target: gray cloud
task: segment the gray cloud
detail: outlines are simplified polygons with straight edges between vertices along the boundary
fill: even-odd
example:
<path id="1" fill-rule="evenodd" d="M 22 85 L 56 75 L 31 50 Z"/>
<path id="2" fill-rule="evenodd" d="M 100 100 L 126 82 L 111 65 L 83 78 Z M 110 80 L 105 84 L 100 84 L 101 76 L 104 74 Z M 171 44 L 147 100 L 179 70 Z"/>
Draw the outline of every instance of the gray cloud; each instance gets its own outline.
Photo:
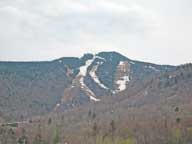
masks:
<path id="1" fill-rule="evenodd" d="M 0 26 L 0 60 L 43 60 L 57 58 L 63 56 L 79 56 L 85 52 L 89 52 L 108 51 L 113 50 L 121 52 L 131 58 L 160 63 L 167 63 L 174 64 L 183 63 L 188 61 L 192 61 L 188 51 L 192 52 L 190 38 L 192 30 L 191 26 L 192 22 L 192 13 L 191 9 L 192 4 L 190 0 L 134 0 L 88 0 L 31 0 L 0 0 L 0 17 L 1 21 Z"/>

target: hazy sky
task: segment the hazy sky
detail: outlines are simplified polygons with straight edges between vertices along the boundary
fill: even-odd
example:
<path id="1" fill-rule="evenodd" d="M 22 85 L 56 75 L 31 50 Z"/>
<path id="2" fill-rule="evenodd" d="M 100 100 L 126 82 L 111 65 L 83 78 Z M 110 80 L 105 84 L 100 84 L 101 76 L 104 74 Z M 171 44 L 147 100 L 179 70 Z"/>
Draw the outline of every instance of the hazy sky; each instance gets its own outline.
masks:
<path id="1" fill-rule="evenodd" d="M 132 59 L 147 61 L 162 64 L 179 64 L 188 62 L 192 62 L 192 0 L 0 0 L 0 60 L 20 60 L 24 61 L 33 60 L 47 60 L 67 56 L 80 56 L 86 52 L 91 52 L 95 53 L 101 51 L 116 51 L 121 53 Z"/>

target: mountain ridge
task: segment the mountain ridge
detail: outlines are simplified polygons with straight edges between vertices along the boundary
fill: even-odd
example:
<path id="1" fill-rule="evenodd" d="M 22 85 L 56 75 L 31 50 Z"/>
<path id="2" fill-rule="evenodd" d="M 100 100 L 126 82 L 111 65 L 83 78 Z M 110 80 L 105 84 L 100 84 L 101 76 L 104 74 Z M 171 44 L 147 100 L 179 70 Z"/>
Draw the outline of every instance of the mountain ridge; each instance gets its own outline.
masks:
<path id="1" fill-rule="evenodd" d="M 18 118 L 19 113 L 26 116 L 45 114 L 56 109 L 62 111 L 94 101 L 100 101 L 103 97 L 111 95 L 117 95 L 128 88 L 133 83 L 149 77 L 172 71 L 177 68 L 174 66 L 164 65 L 160 65 L 132 60 L 116 52 L 101 52 L 94 55 L 89 53 L 84 55 L 80 58 L 70 57 L 66 57 L 46 62 L 0 62 L 0 84 L 1 96 L 0 94 L 1 101 L 0 106 L 2 113 L 6 113 L 7 117 L 12 117 L 11 114 Z M 35 110 L 39 109 L 39 111 Z"/>
<path id="2" fill-rule="evenodd" d="M 27 60 L 29 61 L 21 60 L 0 60 L 0 62 L 7 63 L 36 63 L 41 62 L 39 63 L 43 62 L 41 63 L 46 62 L 44 63 L 49 62 L 47 63 L 57 61 L 64 59 L 81 59 L 83 56 L 84 55 L 89 54 L 93 55 L 97 55 L 103 53 L 115 53 L 124 57 L 127 59 L 131 60 L 132 61 L 140 62 L 144 62 L 146 63 L 158 65 L 171 66 L 178 66 L 189 63 L 191 62 L 188 62 L 180 64 L 175 65 L 173 64 L 169 64 L 163 63 L 165 64 L 156 63 L 144 60 L 141 60 L 131 59 L 128 57 L 116 51 L 101 51 L 103 52 L 93 53 L 89 52 L 85 53 L 84 54 L 80 56 L 71 56 L 67 57 L 69 56 L 61 57 L 63 56 L 56 58 L 52 58 L 48 60 Z"/>

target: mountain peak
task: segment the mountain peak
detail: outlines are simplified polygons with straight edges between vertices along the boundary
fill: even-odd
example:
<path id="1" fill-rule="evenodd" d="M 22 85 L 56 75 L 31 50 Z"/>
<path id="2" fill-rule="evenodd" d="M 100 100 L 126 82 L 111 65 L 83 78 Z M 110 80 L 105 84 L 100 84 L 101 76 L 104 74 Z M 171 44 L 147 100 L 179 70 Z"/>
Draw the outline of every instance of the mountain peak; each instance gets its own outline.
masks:
<path id="1" fill-rule="evenodd" d="M 82 61 L 88 61 L 86 60 L 91 59 L 95 56 L 93 54 L 89 53 L 85 53 L 81 58 Z"/>
<path id="2" fill-rule="evenodd" d="M 97 55 L 104 58 L 107 57 L 116 58 L 120 58 L 125 60 L 129 60 L 127 57 L 115 51 L 110 51 L 108 52 L 99 52 Z"/>

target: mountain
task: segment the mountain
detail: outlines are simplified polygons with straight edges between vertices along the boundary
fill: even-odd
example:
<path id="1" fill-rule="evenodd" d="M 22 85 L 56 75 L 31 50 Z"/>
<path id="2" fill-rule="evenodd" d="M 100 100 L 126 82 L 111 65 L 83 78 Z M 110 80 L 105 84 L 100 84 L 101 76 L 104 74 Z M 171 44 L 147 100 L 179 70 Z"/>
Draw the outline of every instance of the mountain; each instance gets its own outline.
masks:
<path id="1" fill-rule="evenodd" d="M 64 136 L 66 136 L 68 141 L 75 144 L 82 143 L 82 144 L 90 140 L 93 144 L 96 137 L 101 139 L 101 143 L 113 143 L 114 139 L 116 139 L 117 143 L 122 143 L 121 138 L 125 141 L 124 143 L 132 143 L 163 144 L 168 143 L 173 144 L 177 143 L 186 144 L 191 144 L 192 113 L 191 115 L 192 107 L 192 64 L 184 64 L 186 65 L 179 66 L 170 71 L 166 71 L 152 76 L 141 79 L 132 83 L 130 80 L 126 89 L 125 90 L 110 96 L 102 97 L 100 101 L 95 103 L 89 103 L 85 105 L 82 105 L 77 108 L 71 109 L 69 111 L 65 111 L 59 116 L 55 114 L 55 123 L 60 123 L 64 125 Z M 43 120 L 47 121 L 48 117 Z M 72 138 L 69 136 L 73 135 Z"/>
<path id="2" fill-rule="evenodd" d="M 0 143 L 6 144 L 25 143 L 64 143 L 81 144 L 88 143 L 92 144 L 99 143 L 115 143 L 120 144 L 125 143 L 136 144 L 134 143 L 161 144 L 174 144 L 178 143 L 185 144 L 191 144 L 192 140 L 192 112 L 192 64 L 186 64 L 178 66 L 160 65 L 132 60 L 116 52 L 102 52 L 95 55 L 91 54 L 86 54 L 80 58 L 62 58 L 51 61 L 43 62 L 0 62 Z"/>
<path id="3" fill-rule="evenodd" d="M 139 88 L 144 89 L 141 85 L 141 82 L 148 87 L 148 80 L 155 79 L 159 81 L 158 77 L 164 74 L 167 74 L 176 71 L 177 66 L 159 65 L 132 60 L 116 52 L 102 52 L 95 55 L 91 54 L 86 54 L 80 58 L 71 57 L 67 58 L 61 58 L 56 60 L 44 62 L 0 62 L 0 117 L 3 117 L 7 119 L 36 116 L 46 114 L 55 111 L 63 111 L 91 103 L 100 103 L 107 97 L 112 96 L 129 95 Z M 152 97 L 149 102 L 153 99 Z"/>
<path id="4" fill-rule="evenodd" d="M 72 80 L 72 85 L 67 88 L 64 92 L 63 97 L 61 101 L 62 102 L 57 105 L 63 107 L 62 111 L 67 108 L 70 107 L 78 106 L 85 102 L 91 102 L 89 101 L 99 102 L 104 96 L 115 95 L 124 91 L 128 88 L 130 84 L 144 79 L 147 77 L 151 77 L 155 75 L 158 75 L 165 72 L 172 71 L 176 68 L 174 66 L 158 65 L 131 60 L 120 54 L 115 52 L 102 52 L 96 55 L 88 54 L 84 55 L 81 59 L 83 59 L 84 63 L 78 67 L 70 69 L 71 75 L 75 75 Z M 78 71 L 78 73 L 73 74 L 73 71 Z"/>

